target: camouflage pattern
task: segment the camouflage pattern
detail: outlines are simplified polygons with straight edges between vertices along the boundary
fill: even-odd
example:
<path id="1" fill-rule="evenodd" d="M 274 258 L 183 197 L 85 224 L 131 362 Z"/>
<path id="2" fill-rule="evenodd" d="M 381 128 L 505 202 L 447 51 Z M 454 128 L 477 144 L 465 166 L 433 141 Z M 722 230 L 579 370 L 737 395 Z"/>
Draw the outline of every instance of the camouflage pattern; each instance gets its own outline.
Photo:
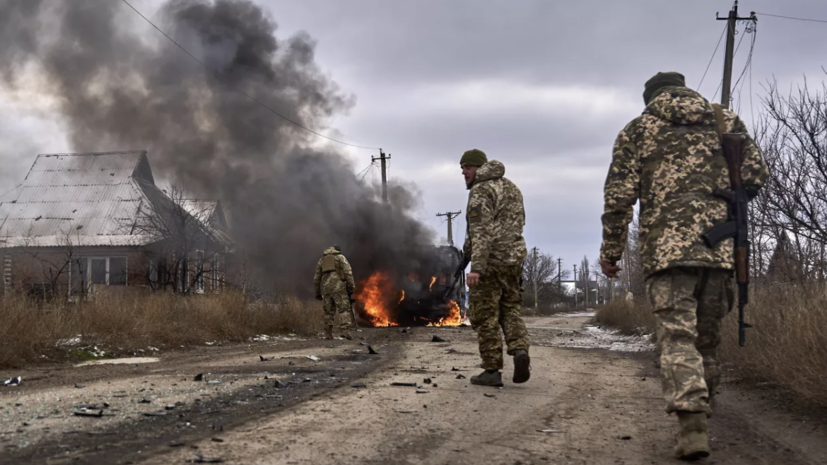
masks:
<path id="1" fill-rule="evenodd" d="M 324 251 L 324 255 L 317 265 L 314 277 L 314 283 L 316 295 L 322 298 L 325 316 L 324 321 L 325 328 L 333 328 L 337 313 L 340 318 L 340 329 L 346 330 L 351 328 L 353 324 L 353 318 L 349 296 L 355 289 L 355 283 L 351 267 L 347 259 L 336 248 L 330 247 Z M 341 271 L 346 279 L 342 280 L 338 272 L 323 272 L 323 262 L 326 256 L 332 256 L 335 260 L 336 269 Z"/>
<path id="2" fill-rule="evenodd" d="M 491 160 L 477 169 L 475 180 L 470 188 L 468 204 L 466 211 L 467 231 L 464 249 L 466 255 L 471 261 L 471 272 L 485 274 L 490 266 L 522 264 L 527 254 L 526 244 L 522 234 L 525 223 L 525 215 L 522 192 L 512 181 L 504 178 L 505 168 L 501 161 Z"/>
<path id="3" fill-rule="evenodd" d="M 601 260 L 617 263 L 624 249 L 635 202 L 640 200 L 640 249 L 644 274 L 648 276 L 659 271 L 678 266 L 699 266 L 733 270 L 732 239 L 722 241 L 713 249 L 706 247 L 701 238 L 702 234 L 727 220 L 727 204 L 711 194 L 714 188 L 729 188 L 728 170 L 723 155 L 714 111 L 709 102 L 699 94 L 685 87 L 668 86 L 659 89 L 641 116 L 633 120 L 619 133 L 614 144 L 612 164 L 606 177 Z M 759 148 L 748 134 L 743 121 L 733 112 L 724 109 L 725 132 L 745 133 L 742 175 L 745 187 L 754 194 L 761 188 L 769 174 Z"/>
<path id="4" fill-rule="evenodd" d="M 339 320 L 339 329 L 346 331 L 353 328 L 353 315 L 351 311 L 351 303 L 349 299 L 349 295 L 345 292 L 337 292 L 323 297 L 324 319 L 324 324 L 325 328 L 331 328 L 335 326 L 337 315 Z"/>
<path id="5" fill-rule="evenodd" d="M 336 272 L 324 273 L 322 270 L 322 265 L 324 258 L 320 259 L 317 265 L 314 277 L 314 285 L 317 296 L 330 296 L 339 292 L 352 293 L 355 288 L 355 284 L 351 267 L 347 259 L 337 250 L 332 247 L 324 251 L 325 256 L 331 255 L 335 258 L 336 264 L 342 271 L 345 277 L 343 281 Z"/>
<path id="6" fill-rule="evenodd" d="M 482 363 L 482 368 L 489 370 L 501 370 L 503 366 L 503 349 L 501 329 L 505 336 L 508 354 L 513 355 L 517 350 L 529 350 L 529 337 L 524 323 L 520 315 L 522 300 L 520 282 L 521 265 L 488 265 L 478 284 L 470 289 L 469 310 L 469 318 L 473 329 L 477 332 Z"/>
<path id="7" fill-rule="evenodd" d="M 666 411 L 670 413 L 677 411 L 702 412 L 711 415 L 710 394 L 718 384 L 721 373 L 717 355 L 717 348 L 721 341 L 721 321 L 732 310 L 734 302 L 734 279 L 732 271 L 705 267 L 676 267 L 652 275 L 647 281 L 647 297 L 656 317 L 658 347 L 660 352 L 662 389 L 666 404 Z"/>

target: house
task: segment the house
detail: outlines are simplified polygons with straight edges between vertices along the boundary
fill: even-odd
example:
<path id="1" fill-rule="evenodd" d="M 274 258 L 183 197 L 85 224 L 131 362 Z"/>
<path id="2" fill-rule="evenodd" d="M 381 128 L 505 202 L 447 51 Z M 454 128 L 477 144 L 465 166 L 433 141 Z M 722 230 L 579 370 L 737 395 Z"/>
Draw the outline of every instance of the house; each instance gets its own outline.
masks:
<path id="1" fill-rule="evenodd" d="M 220 274 L 221 263 L 230 243 L 220 202 L 200 202 L 195 205 L 157 188 L 145 150 L 121 152 L 38 155 L 23 182 L 0 198 L 0 293 L 15 287 L 39 293 L 75 295 L 84 294 L 106 287 L 145 287 L 186 293 L 220 289 L 223 280 Z M 203 217 L 190 212 L 202 206 L 209 206 L 209 215 Z"/>

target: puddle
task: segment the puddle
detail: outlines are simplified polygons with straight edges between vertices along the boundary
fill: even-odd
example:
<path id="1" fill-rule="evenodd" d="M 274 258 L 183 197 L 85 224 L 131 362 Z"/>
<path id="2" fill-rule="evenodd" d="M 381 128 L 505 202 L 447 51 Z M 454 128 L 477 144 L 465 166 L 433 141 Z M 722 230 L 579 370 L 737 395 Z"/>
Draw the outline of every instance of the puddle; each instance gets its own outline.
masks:
<path id="1" fill-rule="evenodd" d="M 159 358 L 151 357 L 135 357 L 131 358 L 123 358 L 113 359 L 97 360 L 85 362 L 75 365 L 77 367 L 96 365 L 128 364 L 138 364 L 159 362 L 161 360 Z"/>

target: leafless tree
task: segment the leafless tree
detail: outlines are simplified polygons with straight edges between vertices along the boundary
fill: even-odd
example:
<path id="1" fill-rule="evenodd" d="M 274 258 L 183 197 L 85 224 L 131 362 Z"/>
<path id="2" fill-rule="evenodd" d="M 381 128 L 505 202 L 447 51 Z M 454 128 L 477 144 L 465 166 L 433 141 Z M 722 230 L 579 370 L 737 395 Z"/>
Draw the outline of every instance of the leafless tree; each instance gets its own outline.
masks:
<path id="1" fill-rule="evenodd" d="M 524 305 L 537 307 L 541 305 L 551 305 L 561 303 L 564 299 L 564 294 L 562 290 L 560 280 L 569 278 L 569 273 L 562 269 L 558 274 L 558 261 L 551 255 L 540 252 L 539 249 L 531 249 L 523 267 L 523 278 L 526 291 L 523 296 Z"/>

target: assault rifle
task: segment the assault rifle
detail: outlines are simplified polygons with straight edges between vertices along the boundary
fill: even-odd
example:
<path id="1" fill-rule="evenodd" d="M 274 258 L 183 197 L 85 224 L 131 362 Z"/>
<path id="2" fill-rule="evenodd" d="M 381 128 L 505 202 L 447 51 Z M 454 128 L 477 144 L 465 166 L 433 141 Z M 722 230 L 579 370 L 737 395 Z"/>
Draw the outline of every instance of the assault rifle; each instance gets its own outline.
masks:
<path id="1" fill-rule="evenodd" d="M 468 258 L 463 257 L 458 267 L 453 276 L 451 284 L 445 291 L 443 296 L 443 300 L 447 300 L 457 283 L 460 279 L 463 274 L 465 269 L 470 262 Z"/>
<path id="2" fill-rule="evenodd" d="M 748 205 L 749 197 L 743 185 L 741 174 L 742 152 L 745 139 L 743 134 L 725 133 L 721 135 L 724 156 L 728 167 L 730 182 L 730 189 L 716 188 L 712 195 L 726 200 L 728 207 L 728 219 L 726 223 L 714 227 L 701 237 L 708 247 L 713 247 L 725 239 L 734 238 L 733 256 L 736 270 L 736 280 L 738 287 L 738 324 L 739 346 L 745 346 L 745 329 L 753 326 L 744 322 L 744 309 L 748 301 L 750 243 L 748 235 Z"/>

